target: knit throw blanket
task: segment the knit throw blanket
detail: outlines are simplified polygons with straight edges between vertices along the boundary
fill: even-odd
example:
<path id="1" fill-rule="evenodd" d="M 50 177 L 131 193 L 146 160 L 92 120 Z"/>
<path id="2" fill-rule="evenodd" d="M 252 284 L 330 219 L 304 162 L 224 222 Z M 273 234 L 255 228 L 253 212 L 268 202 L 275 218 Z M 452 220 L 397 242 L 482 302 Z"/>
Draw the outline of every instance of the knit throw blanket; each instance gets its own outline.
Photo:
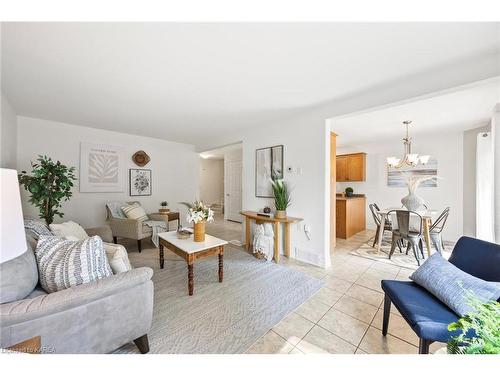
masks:
<path id="1" fill-rule="evenodd" d="M 147 220 L 142 223 L 152 228 L 152 238 L 151 236 L 152 241 L 157 248 L 159 247 L 159 239 L 158 234 L 167 231 L 167 226 L 165 222 L 163 221 Z"/>

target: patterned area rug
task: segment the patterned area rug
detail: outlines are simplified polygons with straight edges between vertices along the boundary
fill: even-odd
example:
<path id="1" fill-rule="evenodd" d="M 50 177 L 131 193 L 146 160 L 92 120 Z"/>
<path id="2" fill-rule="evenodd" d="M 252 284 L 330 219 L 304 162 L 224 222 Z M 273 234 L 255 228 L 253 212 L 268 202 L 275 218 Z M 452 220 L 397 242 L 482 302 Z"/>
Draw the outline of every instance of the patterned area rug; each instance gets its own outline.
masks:
<path id="1" fill-rule="evenodd" d="M 159 270 L 158 251 L 154 249 L 144 250 L 141 254 L 132 252 L 128 256 L 135 267 L 148 266 L 154 269 L 153 279 L 155 287 L 153 322 L 152 327 L 148 335 L 150 343 L 150 353 L 216 353 L 220 354 L 233 353 L 243 353 L 258 339 L 316 292 L 322 285 L 321 281 L 294 270 L 269 262 L 261 261 L 230 245 L 226 249 L 224 257 L 224 283 L 218 283 L 218 257 L 210 257 L 195 263 L 194 270 L 195 278 L 194 295 L 190 297 L 187 293 L 187 267 L 184 260 L 166 251 L 165 268 Z M 126 344 L 115 353 L 139 353 L 134 344 Z"/>
<path id="2" fill-rule="evenodd" d="M 380 253 L 377 252 L 376 246 L 372 248 L 374 238 L 372 238 L 357 249 L 350 252 L 350 254 L 378 261 L 385 263 L 416 270 L 419 267 L 411 249 L 406 256 L 406 248 L 402 248 L 403 252 L 401 253 L 397 247 L 390 260 L 388 257 L 391 247 L 391 235 L 387 231 L 383 238 Z M 455 243 L 444 241 L 445 249 L 443 253 L 443 256 L 448 259 Z M 424 251 L 425 259 L 427 259 L 427 250 L 424 244 Z M 435 250 L 433 247 L 433 253 Z M 420 262 L 423 262 L 421 258 Z"/>

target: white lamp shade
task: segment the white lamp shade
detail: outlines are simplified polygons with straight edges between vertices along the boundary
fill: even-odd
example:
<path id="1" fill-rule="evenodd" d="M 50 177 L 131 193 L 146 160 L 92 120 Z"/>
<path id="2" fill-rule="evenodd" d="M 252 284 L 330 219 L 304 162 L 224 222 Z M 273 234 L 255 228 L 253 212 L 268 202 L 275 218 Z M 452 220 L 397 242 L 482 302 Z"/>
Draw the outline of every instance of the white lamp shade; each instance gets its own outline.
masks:
<path id="1" fill-rule="evenodd" d="M 24 230 L 23 216 L 21 202 L 19 184 L 16 170 L 6 169 L 1 168 L 0 171 L 0 202 L 1 206 L 0 213 L 0 264 L 17 257 L 22 254 L 27 250 L 26 238 Z"/>
<path id="2" fill-rule="evenodd" d="M 397 166 L 399 163 L 400 161 L 401 160 L 395 157 L 388 157 L 387 160 L 387 164 L 392 167 Z"/>
<path id="3" fill-rule="evenodd" d="M 421 163 L 423 164 L 427 164 L 430 158 L 430 155 L 421 155 L 419 158 Z"/>
<path id="4" fill-rule="evenodd" d="M 407 157 L 408 162 L 414 165 L 418 164 L 418 154 L 408 154 Z"/>

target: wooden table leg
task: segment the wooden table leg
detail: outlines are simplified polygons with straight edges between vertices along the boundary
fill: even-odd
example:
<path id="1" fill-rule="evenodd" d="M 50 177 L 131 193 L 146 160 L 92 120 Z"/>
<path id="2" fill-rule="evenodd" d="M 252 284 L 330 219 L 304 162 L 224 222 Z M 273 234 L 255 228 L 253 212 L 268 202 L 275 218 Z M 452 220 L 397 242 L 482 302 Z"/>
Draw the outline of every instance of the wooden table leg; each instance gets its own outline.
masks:
<path id="1" fill-rule="evenodd" d="M 279 263 L 280 247 L 279 248 L 280 230 L 280 223 L 275 221 L 274 226 L 274 259 L 276 263 Z"/>
<path id="2" fill-rule="evenodd" d="M 36 336 L 32 338 L 31 338 L 20 343 L 19 343 L 7 348 L 9 350 L 27 354 L 39 354 L 41 351 L 41 338 L 40 336 Z"/>
<path id="3" fill-rule="evenodd" d="M 192 296 L 194 291 L 194 269 L 193 264 L 189 264 L 188 262 L 188 290 L 189 296 Z"/>
<path id="4" fill-rule="evenodd" d="M 159 250 L 159 254 L 160 268 L 163 269 L 164 267 L 164 247 L 160 242 Z"/>
<path id="5" fill-rule="evenodd" d="M 385 228 L 386 218 L 387 215 L 384 213 L 380 213 L 380 219 L 381 219 L 378 236 L 377 247 L 377 253 L 380 253 L 383 236 L 384 228 Z"/>
<path id="6" fill-rule="evenodd" d="M 248 252 L 250 249 L 250 236 L 251 238 L 250 229 L 250 220 L 247 216 L 245 219 L 245 225 L 246 229 L 245 234 L 245 247 Z"/>
<path id="7" fill-rule="evenodd" d="M 284 246 L 285 244 L 284 250 L 284 254 L 286 257 L 290 257 L 290 225 L 289 223 L 285 223 L 285 237 L 284 242 L 285 240 Z"/>
<path id="8" fill-rule="evenodd" d="M 431 255 L 431 249 L 430 230 L 429 232 L 430 224 L 430 219 L 426 218 L 424 218 L 423 221 L 423 225 L 424 239 L 426 244 L 428 256 L 430 257 Z"/>
<path id="9" fill-rule="evenodd" d="M 223 281 L 223 256 L 224 248 L 225 247 L 221 246 L 220 252 L 218 256 L 219 260 L 219 267 L 218 272 L 219 282 L 222 283 Z"/>

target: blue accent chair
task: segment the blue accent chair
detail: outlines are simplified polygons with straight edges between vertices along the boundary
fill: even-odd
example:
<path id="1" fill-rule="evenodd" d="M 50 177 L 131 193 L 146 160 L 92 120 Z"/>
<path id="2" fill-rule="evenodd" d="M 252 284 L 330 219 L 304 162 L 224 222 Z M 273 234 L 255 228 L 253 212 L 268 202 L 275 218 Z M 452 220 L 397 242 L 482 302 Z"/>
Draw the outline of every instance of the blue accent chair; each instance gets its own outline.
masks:
<path id="1" fill-rule="evenodd" d="M 456 321 L 460 318 L 451 310 L 425 289 L 411 281 L 382 280 L 381 285 L 385 293 L 383 323 L 383 336 L 387 335 L 389 322 L 391 303 L 395 306 L 420 339 L 419 346 L 419 354 L 429 354 L 429 345 L 436 341 L 441 342 L 447 342 L 453 333 L 448 331 L 447 327 L 451 323 Z M 500 282 L 500 245 L 464 236 L 457 242 L 449 259 L 450 262 L 463 271 L 483 280 L 495 282 Z"/>

